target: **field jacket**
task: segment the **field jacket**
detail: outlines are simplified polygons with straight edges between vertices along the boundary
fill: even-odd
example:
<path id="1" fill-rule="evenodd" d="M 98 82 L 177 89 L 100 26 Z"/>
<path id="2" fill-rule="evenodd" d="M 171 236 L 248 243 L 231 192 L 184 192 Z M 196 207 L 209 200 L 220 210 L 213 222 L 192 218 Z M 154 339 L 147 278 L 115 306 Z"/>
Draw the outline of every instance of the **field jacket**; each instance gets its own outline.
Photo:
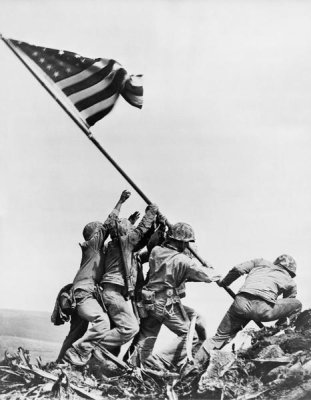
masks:
<path id="1" fill-rule="evenodd" d="M 208 282 L 219 281 L 220 275 L 216 274 L 214 269 L 210 267 L 203 267 L 198 265 L 186 255 L 166 246 L 156 246 L 151 252 L 149 259 L 149 264 L 150 268 L 149 273 L 149 280 L 145 288 L 148 290 L 154 291 L 156 294 L 160 292 L 165 293 L 167 289 L 171 289 L 175 290 L 183 286 L 186 281 L 199 282 Z"/>
<path id="2" fill-rule="evenodd" d="M 102 227 L 91 239 L 80 244 L 82 252 L 82 257 L 80 267 L 73 281 L 73 290 L 80 289 L 90 292 L 94 290 L 96 283 L 99 283 L 101 277 L 102 277 L 104 265 L 104 243 L 108 235 L 109 227 L 111 221 L 117 218 L 119 213 L 118 209 L 114 209 L 109 215 Z"/>
<path id="3" fill-rule="evenodd" d="M 136 228 L 135 228 L 127 234 L 120 236 L 120 238 L 122 245 L 122 249 L 124 257 L 130 271 L 132 283 L 135 285 L 137 277 L 137 262 L 133 253 L 139 250 L 146 244 L 142 240 L 151 228 L 157 214 L 152 210 L 148 210 Z M 122 286 L 126 286 L 124 278 L 124 267 L 118 239 L 114 239 L 108 243 L 107 249 L 105 254 L 104 271 L 101 281 L 101 284 L 108 283 L 116 284 Z"/>
<path id="4" fill-rule="evenodd" d="M 270 262 L 270 261 L 260 258 L 258 259 L 254 259 L 240 264 L 232 268 L 227 275 L 223 278 L 222 283 L 226 286 L 228 286 L 239 277 L 244 274 L 248 274 L 244 284 L 240 289 L 238 293 L 249 293 L 265 300 L 271 303 L 275 303 L 278 296 L 282 293 L 284 298 L 287 297 L 295 298 L 297 294 L 297 289 L 296 284 L 289 274 L 285 269 Z"/>

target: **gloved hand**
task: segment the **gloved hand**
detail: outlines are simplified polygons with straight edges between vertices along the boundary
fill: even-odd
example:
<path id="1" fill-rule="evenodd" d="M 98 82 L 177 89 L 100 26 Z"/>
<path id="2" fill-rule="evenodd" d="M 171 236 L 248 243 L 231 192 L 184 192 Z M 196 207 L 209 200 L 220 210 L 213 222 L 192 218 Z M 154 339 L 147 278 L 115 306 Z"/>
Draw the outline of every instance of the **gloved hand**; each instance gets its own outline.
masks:
<path id="1" fill-rule="evenodd" d="M 153 203 L 149 205 L 148 205 L 146 209 L 146 213 L 150 211 L 151 212 L 154 214 L 157 214 L 159 211 L 159 209 L 157 205 Z"/>
<path id="2" fill-rule="evenodd" d="M 140 217 L 140 213 L 141 212 L 137 211 L 135 212 L 129 216 L 128 220 L 134 225 L 139 218 Z"/>
<path id="3" fill-rule="evenodd" d="M 217 282 L 216 280 L 217 285 L 221 287 L 222 287 L 226 286 L 222 283 L 223 279 L 224 278 L 220 278 Z"/>
<path id="4" fill-rule="evenodd" d="M 157 219 L 156 221 L 158 225 L 166 225 L 168 222 L 167 218 L 160 212 L 158 212 Z"/>
<path id="5" fill-rule="evenodd" d="M 131 194 L 132 193 L 127 190 L 125 190 L 121 193 L 120 200 L 123 204 L 130 196 Z"/>

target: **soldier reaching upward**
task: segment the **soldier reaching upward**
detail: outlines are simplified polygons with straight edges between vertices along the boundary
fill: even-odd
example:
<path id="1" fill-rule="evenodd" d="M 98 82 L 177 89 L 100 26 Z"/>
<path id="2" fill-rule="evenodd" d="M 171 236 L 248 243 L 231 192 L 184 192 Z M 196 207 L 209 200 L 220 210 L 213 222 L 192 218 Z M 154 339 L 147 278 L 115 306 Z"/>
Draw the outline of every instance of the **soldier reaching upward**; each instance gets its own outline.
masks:
<path id="1" fill-rule="evenodd" d="M 99 303 L 96 298 L 96 284 L 98 284 L 103 273 L 104 261 L 104 243 L 109 233 L 109 227 L 111 223 L 117 219 L 122 205 L 130 196 L 130 192 L 124 190 L 120 198 L 115 207 L 104 223 L 97 221 L 88 223 L 83 230 L 83 236 L 85 240 L 80 246 L 82 251 L 82 258 L 80 267 L 74 279 L 72 289 L 76 304 L 76 317 L 77 323 L 74 322 L 71 327 L 71 331 L 68 336 L 76 336 L 77 324 L 80 324 L 80 319 L 85 321 L 91 323 L 87 330 L 86 325 L 82 327 L 85 332 L 83 336 L 74 342 L 65 353 L 63 358 L 72 364 L 77 365 L 85 365 L 90 358 L 94 349 L 94 343 L 99 340 L 106 331 L 110 329 L 110 322 L 108 317 Z M 66 347 L 69 340 L 67 336 L 64 344 Z M 65 349 L 63 348 L 60 355 L 61 357 Z"/>

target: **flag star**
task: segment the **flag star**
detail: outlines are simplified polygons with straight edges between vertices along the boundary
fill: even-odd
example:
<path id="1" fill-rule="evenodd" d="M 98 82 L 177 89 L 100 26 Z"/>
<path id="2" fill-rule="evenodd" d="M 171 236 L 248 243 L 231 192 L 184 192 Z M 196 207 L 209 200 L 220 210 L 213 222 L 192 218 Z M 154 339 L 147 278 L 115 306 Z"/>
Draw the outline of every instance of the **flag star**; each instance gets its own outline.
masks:
<path id="1" fill-rule="evenodd" d="M 37 50 L 36 52 L 35 50 L 32 54 L 33 56 L 37 56 L 38 54 Z"/>
<path id="2" fill-rule="evenodd" d="M 63 55 L 64 53 L 63 49 L 62 51 L 61 49 L 58 53 L 59 55 Z"/>
<path id="3" fill-rule="evenodd" d="M 52 68 L 52 65 L 49 64 L 49 66 L 48 64 L 46 68 L 49 70 L 53 69 Z"/>
<path id="4" fill-rule="evenodd" d="M 53 73 L 54 78 L 55 77 L 58 77 L 59 76 L 59 72 L 57 71 Z"/>
<path id="5" fill-rule="evenodd" d="M 66 68 L 66 72 L 69 73 L 71 72 L 71 68 L 67 67 L 69 68 Z"/>
<path id="6" fill-rule="evenodd" d="M 45 57 L 44 59 L 43 57 L 39 59 L 40 64 L 41 63 L 44 63 L 45 59 Z"/>

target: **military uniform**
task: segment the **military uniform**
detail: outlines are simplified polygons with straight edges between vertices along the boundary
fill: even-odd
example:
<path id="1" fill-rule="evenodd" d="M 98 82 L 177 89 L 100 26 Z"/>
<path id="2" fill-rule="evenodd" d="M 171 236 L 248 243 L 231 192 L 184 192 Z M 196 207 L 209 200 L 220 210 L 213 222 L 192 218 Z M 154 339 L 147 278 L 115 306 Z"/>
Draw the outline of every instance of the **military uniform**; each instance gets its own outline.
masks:
<path id="1" fill-rule="evenodd" d="M 137 319 L 134 314 L 131 302 L 125 298 L 127 292 L 123 260 L 126 262 L 129 269 L 131 281 L 135 287 L 137 276 L 137 266 L 134 252 L 139 250 L 144 245 L 143 241 L 144 237 L 151 228 L 156 217 L 157 211 L 157 206 L 149 206 L 144 216 L 137 227 L 129 226 L 125 226 L 122 233 L 122 220 L 120 226 L 120 241 L 111 233 L 114 238 L 108 245 L 105 260 L 104 273 L 101 279 L 101 284 L 103 288 L 103 299 L 108 313 L 113 325 L 112 329 L 104 332 L 98 344 L 117 354 L 121 346 L 131 340 L 138 331 L 139 327 Z M 123 247 L 121 252 L 120 244 Z"/>
<path id="2" fill-rule="evenodd" d="M 154 345 L 162 324 L 179 336 L 178 347 L 174 358 L 179 361 L 184 359 L 186 355 L 186 339 L 190 324 L 189 317 L 181 301 L 178 290 L 186 281 L 201 282 L 211 282 L 219 280 L 220 276 L 215 274 L 213 268 L 206 268 L 199 266 L 185 254 L 178 251 L 167 243 L 162 246 L 156 246 L 151 252 L 149 260 L 149 280 L 143 291 L 145 306 L 148 310 L 148 317 L 141 319 L 141 326 L 137 341 L 137 346 L 139 357 L 139 362 L 143 364 L 151 356 Z"/>
<path id="3" fill-rule="evenodd" d="M 68 346 L 70 340 L 77 339 L 65 353 L 64 358 L 73 364 L 78 365 L 84 365 L 90 358 L 94 347 L 94 343 L 101 338 L 104 332 L 110 329 L 110 323 L 109 318 L 96 298 L 96 287 L 103 273 L 104 261 L 104 243 L 109 233 L 109 227 L 112 221 L 118 217 L 119 210 L 114 209 L 103 224 L 90 223 L 85 227 L 85 231 L 95 229 L 95 233 L 89 238 L 85 235 L 88 239 L 80 245 L 82 252 L 82 258 L 80 267 L 74 279 L 72 289 L 74 298 L 76 302 L 76 309 L 73 315 L 70 332 L 65 341 L 64 346 Z M 82 336 L 78 339 L 81 332 Z"/>
<path id="4" fill-rule="evenodd" d="M 231 269 L 227 275 L 221 280 L 220 285 L 228 286 L 239 277 L 244 274 L 248 274 L 244 284 L 240 289 L 233 303 L 225 315 L 219 326 L 215 335 L 204 343 L 204 347 L 208 351 L 212 349 L 220 349 L 227 343 L 234 338 L 236 334 L 252 320 L 259 322 L 278 320 L 283 320 L 287 317 L 292 317 L 301 311 L 302 303 L 296 298 L 297 288 L 292 276 L 295 276 L 296 266 L 295 262 L 290 256 L 282 255 L 273 263 L 267 260 L 261 258 L 248 261 L 238 265 Z M 283 298 L 277 299 L 280 294 L 283 294 Z"/>

